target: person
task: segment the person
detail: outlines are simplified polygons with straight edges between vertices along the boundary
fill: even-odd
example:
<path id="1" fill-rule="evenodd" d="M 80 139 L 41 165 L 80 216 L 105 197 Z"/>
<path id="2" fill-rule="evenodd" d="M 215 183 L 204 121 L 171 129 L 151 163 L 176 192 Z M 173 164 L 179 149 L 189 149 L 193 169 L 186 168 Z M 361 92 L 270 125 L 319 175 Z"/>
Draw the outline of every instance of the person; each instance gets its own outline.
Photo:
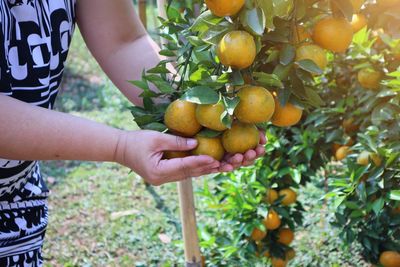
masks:
<path id="1" fill-rule="evenodd" d="M 1 44 L 0 49 L 0 204 L 0 266 L 43 266 L 41 251 L 48 218 L 47 200 L 49 192 L 42 178 L 38 161 L 43 160 L 73 160 L 115 162 L 130 168 L 150 184 L 157 185 L 218 172 L 229 172 L 243 165 L 253 164 L 254 160 L 264 153 L 265 136 L 261 134 L 263 138 L 258 147 L 243 154 L 229 155 L 221 163 L 206 155 L 167 160 L 162 159 L 164 151 L 190 150 L 196 147 L 196 140 L 150 131 L 125 131 L 84 119 L 52 110 L 59 87 L 76 21 L 89 50 L 111 80 L 134 105 L 141 105 L 140 91 L 126 81 L 139 78 L 143 69 L 155 66 L 160 59 L 158 53 L 159 49 L 146 32 L 136 14 L 131 0 L 1 0 L 0 5 Z"/>

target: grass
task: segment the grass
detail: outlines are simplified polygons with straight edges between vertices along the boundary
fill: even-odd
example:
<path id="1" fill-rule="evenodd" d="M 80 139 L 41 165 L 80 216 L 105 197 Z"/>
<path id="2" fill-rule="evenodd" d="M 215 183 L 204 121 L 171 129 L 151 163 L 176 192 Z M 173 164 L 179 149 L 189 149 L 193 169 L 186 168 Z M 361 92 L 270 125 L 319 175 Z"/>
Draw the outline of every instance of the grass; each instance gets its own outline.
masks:
<path id="1" fill-rule="evenodd" d="M 157 208 L 157 203 L 140 178 L 125 168 L 111 163 L 55 162 L 42 163 L 43 172 L 52 192 L 49 202 L 50 212 L 50 221 L 44 248 L 45 266 L 183 266 L 182 238 L 179 230 L 175 227 L 179 220 L 177 191 L 175 183 L 153 189 L 163 200 L 171 213 L 167 216 Z M 108 80 L 88 52 L 78 31 L 73 40 L 61 93 L 56 104 L 56 109 L 124 129 L 137 129 L 127 109 L 129 104 Z M 307 209 L 305 227 L 298 232 L 295 244 L 297 256 L 290 266 L 366 266 L 359 258 L 356 247 L 347 248 L 342 246 L 336 229 L 332 229 L 328 222 L 333 211 L 322 202 L 321 197 L 325 192 L 311 184 L 300 190 L 300 199 L 306 203 Z M 205 205 L 201 205 L 201 199 L 197 198 L 198 205 L 199 223 L 204 225 L 213 220 L 205 215 Z M 201 187 L 201 181 L 197 181 L 196 185 Z M 238 263 L 239 267 L 247 263 Z"/>

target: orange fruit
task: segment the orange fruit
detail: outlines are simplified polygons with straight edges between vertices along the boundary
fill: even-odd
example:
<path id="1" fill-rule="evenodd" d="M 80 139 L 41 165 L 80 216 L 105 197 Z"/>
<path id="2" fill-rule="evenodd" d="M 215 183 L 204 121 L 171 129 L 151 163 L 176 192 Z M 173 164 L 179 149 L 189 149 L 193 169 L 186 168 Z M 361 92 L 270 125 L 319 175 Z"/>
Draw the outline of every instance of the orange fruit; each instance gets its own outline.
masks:
<path id="1" fill-rule="evenodd" d="M 346 158 L 347 156 L 350 152 L 350 148 L 347 146 L 343 146 L 341 147 L 337 150 L 335 156 L 336 154 L 336 158 L 339 162 L 340 161 Z"/>
<path id="2" fill-rule="evenodd" d="M 363 4 L 364 4 L 365 0 L 351 0 L 351 1 L 353 8 L 353 12 L 355 13 L 359 13 Z"/>
<path id="3" fill-rule="evenodd" d="M 268 189 L 266 195 L 265 199 L 269 204 L 273 204 L 278 198 L 278 192 L 276 190 L 272 189 Z"/>
<path id="4" fill-rule="evenodd" d="M 363 28 L 367 25 L 367 20 L 365 16 L 366 15 L 360 14 L 354 14 L 352 18 L 351 25 L 353 29 L 354 34 Z"/>
<path id="5" fill-rule="evenodd" d="M 205 2 L 209 10 L 215 15 L 220 17 L 231 16 L 232 16 L 238 13 L 245 3 L 245 0 L 205 0 Z"/>
<path id="6" fill-rule="evenodd" d="M 264 219 L 263 224 L 265 225 L 266 229 L 270 230 L 274 230 L 278 228 L 281 224 L 281 220 L 278 214 L 278 213 L 271 209 L 268 213 L 266 218 Z"/>
<path id="7" fill-rule="evenodd" d="M 294 249 L 292 248 L 290 248 L 290 249 L 286 251 L 286 259 L 290 261 L 291 260 L 295 258 L 296 254 Z"/>
<path id="8" fill-rule="evenodd" d="M 292 36 L 294 45 L 295 44 L 299 44 L 304 43 L 307 39 L 311 39 L 311 35 L 307 29 L 303 26 L 302 25 L 298 25 L 294 27 L 293 28 L 293 33 L 292 31 L 293 37 Z"/>
<path id="9" fill-rule="evenodd" d="M 193 150 L 192 149 L 192 154 L 195 155 L 207 155 L 212 157 L 216 160 L 221 161 L 225 153 L 225 151 L 222 145 L 221 138 L 219 137 L 210 138 L 208 137 L 203 137 L 198 135 L 195 137 L 198 143 L 197 147 Z"/>
<path id="10" fill-rule="evenodd" d="M 364 68 L 359 71 L 357 77 L 358 81 L 363 88 L 373 90 L 378 90 L 380 87 L 380 82 L 382 78 L 382 73 L 378 71 L 374 70 L 370 68 Z"/>
<path id="11" fill-rule="evenodd" d="M 235 69 L 243 69 L 249 67 L 254 62 L 256 55 L 256 45 L 253 36 L 245 31 L 232 31 L 224 35 L 217 47 L 217 55 L 221 63 L 227 67 L 231 67 Z"/>
<path id="12" fill-rule="evenodd" d="M 183 158 L 192 155 L 187 151 L 165 151 L 163 157 L 165 159 L 166 159 Z"/>
<path id="13" fill-rule="evenodd" d="M 327 49 L 333 52 L 345 52 L 350 45 L 352 41 L 353 34 L 353 30 L 351 25 L 345 18 L 341 18 L 327 17 L 317 22 L 314 28 L 313 35 L 313 39 L 315 43 L 323 48 Z"/>
<path id="14" fill-rule="evenodd" d="M 267 234 L 266 232 L 261 230 L 257 228 L 254 228 L 254 229 L 251 234 L 251 236 L 252 240 L 256 241 L 260 241 L 265 238 L 265 237 Z"/>
<path id="15" fill-rule="evenodd" d="M 227 152 L 232 153 L 244 153 L 249 150 L 256 148 L 259 143 L 260 139 L 259 132 L 256 126 L 252 124 L 246 124 L 237 121 L 232 124 L 232 128 L 225 131 L 222 138 L 222 142 L 223 146 Z"/>
<path id="16" fill-rule="evenodd" d="M 288 262 L 286 261 L 288 260 L 284 259 L 272 257 L 271 262 L 272 267 L 286 267 Z"/>
<path id="17" fill-rule="evenodd" d="M 227 128 L 221 121 L 221 115 L 224 113 L 225 109 L 224 105 L 222 103 L 218 103 L 216 104 L 198 105 L 196 109 L 196 118 L 199 123 L 203 126 L 210 129 L 217 131 L 222 131 L 227 129 Z"/>
<path id="18" fill-rule="evenodd" d="M 292 230 L 288 228 L 283 228 L 279 230 L 278 237 L 278 242 L 283 244 L 288 245 L 294 240 L 294 234 Z"/>
<path id="19" fill-rule="evenodd" d="M 292 204 L 296 202 L 297 198 L 297 193 L 291 189 L 290 188 L 286 188 L 279 191 L 279 196 L 283 196 L 282 202 L 282 205 L 287 206 Z"/>
<path id="20" fill-rule="evenodd" d="M 302 109 L 288 102 L 285 106 L 281 106 L 280 102 L 276 99 L 275 102 L 275 111 L 272 117 L 271 121 L 273 125 L 280 127 L 289 127 L 294 125 L 298 123 L 301 119 L 303 113 Z"/>
<path id="21" fill-rule="evenodd" d="M 339 143 L 335 143 L 333 144 L 332 145 L 332 150 L 333 154 L 336 154 L 337 150 L 343 145 L 337 144 Z"/>
<path id="22" fill-rule="evenodd" d="M 357 164 L 361 165 L 366 166 L 369 164 L 370 154 L 370 152 L 366 151 L 362 151 L 357 158 Z"/>
<path id="23" fill-rule="evenodd" d="M 196 114 L 196 109 L 197 105 L 193 103 L 179 99 L 174 101 L 168 106 L 164 116 L 164 122 L 165 124 L 171 132 L 187 137 L 191 137 L 197 134 L 201 129 L 201 125 L 197 122 L 195 112 Z"/>
<path id="24" fill-rule="evenodd" d="M 377 0 L 377 3 L 379 6 L 387 8 L 387 7 L 391 7 L 399 3 L 400 3 L 400 1 L 398 0 Z"/>
<path id="25" fill-rule="evenodd" d="M 400 253 L 399 253 L 395 251 L 384 251 L 380 256 L 379 261 L 383 266 L 384 267 L 399 267 L 400 265 Z"/>
<path id="26" fill-rule="evenodd" d="M 327 58 L 327 54 L 325 50 L 318 46 L 313 44 L 305 44 L 297 48 L 296 53 L 296 61 L 298 61 L 308 59 L 313 61 L 321 70 L 325 69 L 328 63 Z"/>
<path id="27" fill-rule="evenodd" d="M 256 86 L 247 86 L 239 90 L 238 95 L 240 101 L 235 109 L 234 114 L 239 121 L 246 123 L 257 123 L 268 122 L 271 118 L 275 110 L 275 103 L 274 98 L 270 92 L 266 89 L 262 87 Z"/>
<path id="28" fill-rule="evenodd" d="M 354 123 L 354 118 L 348 118 L 350 119 L 345 119 L 342 124 L 342 126 L 345 132 L 349 134 L 357 132 L 359 130 L 359 126 Z"/>

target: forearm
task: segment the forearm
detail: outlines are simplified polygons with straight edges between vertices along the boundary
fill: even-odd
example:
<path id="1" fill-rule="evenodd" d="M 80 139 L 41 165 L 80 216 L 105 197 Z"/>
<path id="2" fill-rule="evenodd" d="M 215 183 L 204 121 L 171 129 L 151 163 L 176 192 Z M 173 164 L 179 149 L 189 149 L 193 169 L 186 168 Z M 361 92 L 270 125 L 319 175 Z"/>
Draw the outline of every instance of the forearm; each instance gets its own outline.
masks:
<path id="1" fill-rule="evenodd" d="M 138 96 L 142 93 L 141 89 L 136 88 L 130 83 L 127 81 L 134 80 L 140 80 L 143 70 L 152 68 L 156 66 L 160 60 L 158 53 L 159 48 L 151 38 L 146 34 L 131 42 L 127 43 L 123 43 L 118 47 L 115 50 L 112 54 L 105 58 L 97 58 L 98 61 L 107 75 L 119 89 L 130 101 L 136 105 L 142 105 L 142 99 Z"/>
<path id="2" fill-rule="evenodd" d="M 118 143 L 119 137 L 122 131 L 88 120 L 70 115 L 33 106 L 0 94 L 0 158 L 14 159 L 19 160 L 76 160 L 99 161 L 113 161 L 115 157 L 115 153 Z"/>

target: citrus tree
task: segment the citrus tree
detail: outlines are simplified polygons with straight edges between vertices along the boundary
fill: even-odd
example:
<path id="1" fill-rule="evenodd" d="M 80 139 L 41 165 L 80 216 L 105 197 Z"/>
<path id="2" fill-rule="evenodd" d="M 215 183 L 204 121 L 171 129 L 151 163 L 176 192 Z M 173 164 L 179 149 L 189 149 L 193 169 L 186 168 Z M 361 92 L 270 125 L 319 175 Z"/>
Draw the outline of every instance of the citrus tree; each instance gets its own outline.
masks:
<path id="1" fill-rule="evenodd" d="M 176 8 L 170 5 L 167 9 L 168 18 L 161 21 L 162 37 L 168 41 L 160 52 L 165 58 L 154 68 L 144 71 L 141 80 L 131 82 L 142 90 L 144 107 L 131 107 L 136 123 L 142 128 L 168 132 L 198 139 L 198 147 L 190 152 L 171 151 L 164 154 L 165 159 L 205 154 L 221 160 L 228 155 L 254 149 L 260 142 L 259 129 L 265 130 L 268 140 L 265 157 L 254 166 L 226 175 L 220 175 L 215 178 L 215 186 L 205 188 L 201 193 L 208 202 L 215 217 L 224 222 L 224 227 L 204 230 L 202 243 L 211 264 L 232 266 L 234 262 L 269 262 L 274 266 L 285 266 L 296 254 L 291 245 L 297 227 L 302 223 L 303 206 L 297 200 L 296 189 L 310 181 L 311 177 L 322 171 L 326 173 L 329 185 L 326 197 L 334 199 L 337 210 L 333 224 L 341 228 L 343 240 L 348 244 L 357 241 L 362 245 L 364 257 L 367 261 L 385 266 L 400 266 L 400 230 L 399 203 L 400 199 L 399 156 L 400 103 L 398 94 L 400 86 L 400 3 L 396 0 L 365 1 L 355 0 L 208 0 L 197 2 L 201 8 L 198 14 L 191 8 Z"/>

